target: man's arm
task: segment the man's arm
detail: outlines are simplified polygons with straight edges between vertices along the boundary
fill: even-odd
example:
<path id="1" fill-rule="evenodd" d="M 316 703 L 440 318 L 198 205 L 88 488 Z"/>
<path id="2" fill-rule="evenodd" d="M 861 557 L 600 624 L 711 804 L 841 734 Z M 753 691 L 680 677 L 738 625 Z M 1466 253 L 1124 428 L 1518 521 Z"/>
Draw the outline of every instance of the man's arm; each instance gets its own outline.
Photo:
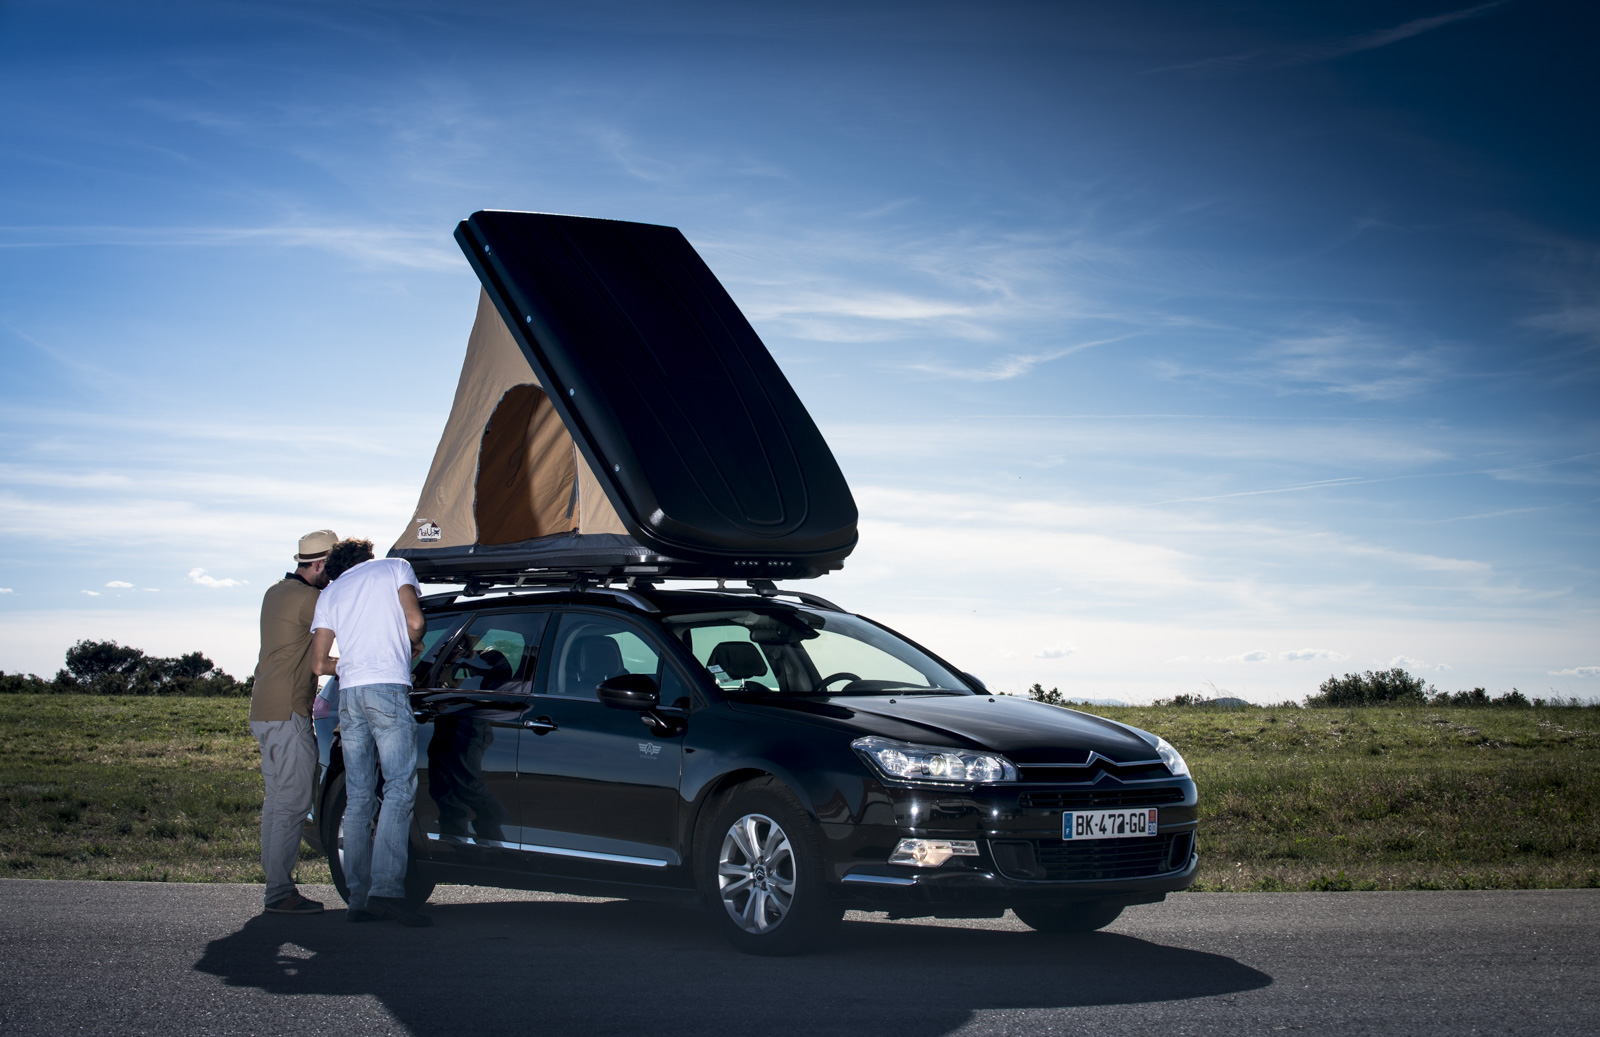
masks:
<path id="1" fill-rule="evenodd" d="M 312 654 L 313 672 L 320 676 L 336 676 L 337 659 L 330 654 L 335 637 L 334 631 L 326 628 L 318 627 L 313 630 Z"/>
<path id="2" fill-rule="evenodd" d="M 421 654 L 423 647 L 423 636 L 426 629 L 426 621 L 421 609 L 416 588 L 407 584 L 400 587 L 398 591 L 401 605 L 405 618 L 411 645 L 413 660 Z"/>

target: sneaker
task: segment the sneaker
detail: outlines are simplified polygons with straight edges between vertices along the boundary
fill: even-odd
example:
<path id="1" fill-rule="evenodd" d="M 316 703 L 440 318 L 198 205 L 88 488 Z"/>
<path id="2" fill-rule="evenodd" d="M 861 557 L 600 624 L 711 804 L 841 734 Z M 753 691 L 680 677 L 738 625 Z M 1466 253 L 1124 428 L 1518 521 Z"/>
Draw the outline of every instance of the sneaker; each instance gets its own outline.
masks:
<path id="1" fill-rule="evenodd" d="M 320 913 L 324 910 L 324 906 L 321 902 L 313 901 L 302 896 L 296 891 L 266 905 L 265 912 L 272 913 L 295 914 L 299 915 Z"/>
<path id="2" fill-rule="evenodd" d="M 361 908 L 353 907 L 347 909 L 346 920 L 353 923 L 380 921 L 388 919 L 390 915 L 387 911 L 376 905 Z"/>
<path id="3" fill-rule="evenodd" d="M 377 906 L 386 911 L 387 915 L 406 927 L 429 927 L 434 923 L 430 917 L 408 907 L 403 898 L 383 897 L 370 897 L 369 906 Z"/>

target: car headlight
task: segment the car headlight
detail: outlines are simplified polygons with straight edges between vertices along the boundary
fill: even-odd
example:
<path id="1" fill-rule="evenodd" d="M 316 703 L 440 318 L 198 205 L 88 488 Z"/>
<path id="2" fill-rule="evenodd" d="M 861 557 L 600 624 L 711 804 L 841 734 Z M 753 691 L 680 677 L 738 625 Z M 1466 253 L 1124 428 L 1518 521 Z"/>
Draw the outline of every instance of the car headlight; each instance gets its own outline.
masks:
<path id="1" fill-rule="evenodd" d="M 855 740 L 851 744 L 874 768 L 889 779 L 922 783 L 963 784 L 1013 782 L 1018 779 L 1017 767 L 1000 754 L 943 747 L 918 745 L 870 736 Z"/>
<path id="2" fill-rule="evenodd" d="M 1180 753 L 1168 742 L 1163 738 L 1157 737 L 1154 748 L 1163 762 L 1174 776 L 1188 776 L 1190 772 L 1188 765 Z"/>

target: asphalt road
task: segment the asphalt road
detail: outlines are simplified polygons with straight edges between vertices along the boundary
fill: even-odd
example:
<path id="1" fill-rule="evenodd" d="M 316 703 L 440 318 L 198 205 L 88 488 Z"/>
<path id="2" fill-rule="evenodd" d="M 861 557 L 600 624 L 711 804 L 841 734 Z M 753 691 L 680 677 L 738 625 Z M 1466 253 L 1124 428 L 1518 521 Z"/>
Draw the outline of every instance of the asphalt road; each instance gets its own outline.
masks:
<path id="1" fill-rule="evenodd" d="M 1176 895 L 1163 904 L 1131 909 L 1107 931 L 1064 939 L 1036 935 L 1011 918 L 966 922 L 900 921 L 851 914 L 834 949 L 801 959 L 762 959 L 738 955 L 693 909 L 442 886 L 430 908 L 437 926 L 413 931 L 388 923 L 349 925 L 340 911 L 307 918 L 259 915 L 260 886 L 0 880 L 0 1032 L 7 1035 L 122 1034 L 511 1035 L 827 1035 L 1246 1034 L 1303 1031 L 1349 1034 L 1600 1034 L 1600 891 Z M 305 888 L 337 904 L 330 888 Z"/>

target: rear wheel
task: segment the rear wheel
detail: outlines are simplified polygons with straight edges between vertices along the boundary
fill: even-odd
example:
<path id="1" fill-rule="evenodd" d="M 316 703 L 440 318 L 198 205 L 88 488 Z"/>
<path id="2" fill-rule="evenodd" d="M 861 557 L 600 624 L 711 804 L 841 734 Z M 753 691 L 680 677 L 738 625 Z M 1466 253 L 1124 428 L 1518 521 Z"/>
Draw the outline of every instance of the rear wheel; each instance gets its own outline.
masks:
<path id="1" fill-rule="evenodd" d="M 344 870 L 344 844 L 343 817 L 347 801 L 345 773 L 341 772 L 331 780 L 325 799 L 325 809 L 322 820 L 323 845 L 328 849 L 328 864 L 333 883 L 340 896 L 348 904 L 350 896 Z M 426 904 L 436 884 L 421 877 L 413 850 L 408 847 L 407 869 L 404 879 L 404 898 L 408 908 L 415 910 Z M 382 782 L 379 778 L 379 795 L 381 800 Z"/>
<path id="2" fill-rule="evenodd" d="M 824 879 L 821 834 L 793 793 L 774 779 L 763 779 L 740 787 L 715 807 L 697 848 L 703 891 L 725 936 L 737 949 L 750 954 L 789 955 L 813 949 L 830 935 L 842 917 L 843 907 L 828 900 Z"/>
<path id="3" fill-rule="evenodd" d="M 1037 931 L 1056 934 L 1089 932 L 1101 929 L 1115 921 L 1122 911 L 1124 905 L 1112 902 L 1101 902 L 1091 901 L 1073 904 L 1040 906 L 1034 905 L 1013 907 L 1013 911 L 1021 921 Z"/>

